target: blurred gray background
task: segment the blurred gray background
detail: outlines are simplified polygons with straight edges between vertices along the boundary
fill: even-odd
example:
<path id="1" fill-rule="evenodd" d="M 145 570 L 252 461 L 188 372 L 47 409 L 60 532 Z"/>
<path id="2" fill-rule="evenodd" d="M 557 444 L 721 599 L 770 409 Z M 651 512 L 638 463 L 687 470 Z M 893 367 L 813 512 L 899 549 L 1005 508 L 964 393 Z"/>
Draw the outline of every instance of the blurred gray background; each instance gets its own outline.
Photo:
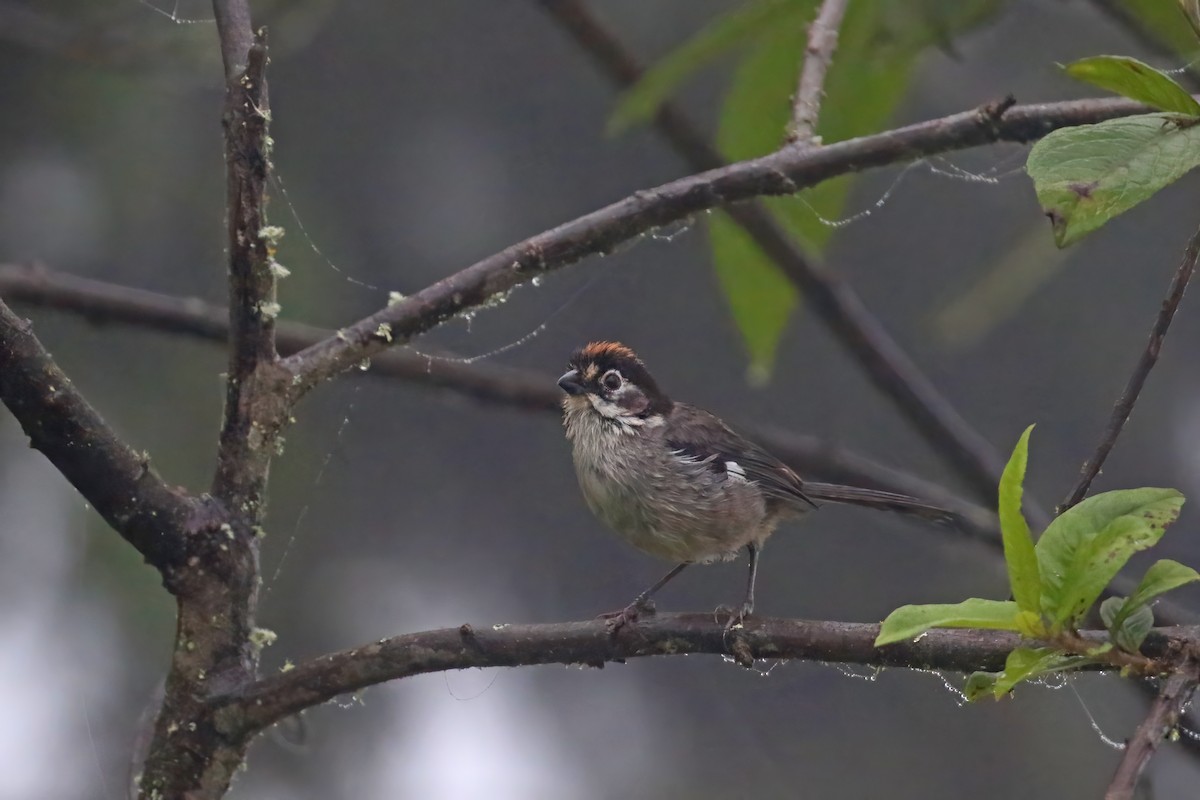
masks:
<path id="1" fill-rule="evenodd" d="M 1141 720 L 1143 697 L 1116 679 L 1080 678 L 1067 688 L 1022 687 L 1013 700 L 962 707 L 939 676 L 888 670 L 876 676 L 807 663 L 782 663 L 765 675 L 699 655 L 588 669 L 553 667 L 422 676 L 309 712 L 305 745 L 260 739 L 231 798 L 1012 797 L 1097 798 L 1119 758 L 1092 727 L 1119 741 Z M 603 137 L 615 93 L 567 38 L 524 0 L 446 0 L 437 3 L 309 0 L 254 5 L 272 31 L 275 164 L 309 237 L 341 273 L 315 252 L 278 191 L 270 213 L 288 232 L 279 257 L 294 273 L 282 286 L 283 317 L 338 327 L 524 237 L 685 172 L 678 158 L 650 131 Z M 392 634 L 449 625 L 582 619 L 621 606 L 664 568 L 611 536 L 584 508 L 556 417 L 492 407 L 393 381 L 351 377 L 313 393 L 273 470 L 261 624 L 279 633 L 263 669 Z M 1138 354 L 1196 215 L 1197 181 L 1186 179 L 1058 258 L 1023 173 L 993 183 L 958 181 L 914 168 L 878 210 L 836 234 L 829 259 L 972 422 L 1004 453 L 1033 421 L 1030 490 L 1047 505 L 1066 493 Z M 0 261 L 37 260 L 54 269 L 224 303 L 220 70 L 210 8 L 200 0 L 0 1 Z M 122 798 L 132 739 L 169 658 L 174 606 L 148 569 L 36 452 L 6 413 L 0 414 L 0 798 Z M 573 347 L 593 338 L 618 338 L 636 347 L 667 390 L 733 420 L 753 420 L 828 437 L 896 467 L 962 488 L 818 324 L 801 312 L 785 336 L 774 381 L 756 389 L 745 381 L 746 359 L 713 277 L 700 225 L 668 241 L 650 239 L 517 291 L 503 309 L 449 324 L 415 345 L 486 354 L 547 323 L 535 338 L 492 359 L 557 377 Z M 773 538 L 760 573 L 760 614 L 874 622 L 902 604 L 1005 594 L 996 556 L 949 533 L 863 511 L 829 508 Z M 211 480 L 225 354 L 209 345 L 22 307 L 61 364 L 118 431 L 153 454 L 166 479 L 199 491 Z M 956 55 L 929 53 L 898 123 L 958 112 L 1012 92 L 1024 102 L 1084 96 L 1053 64 L 1100 52 L 1139 54 L 1167 68 L 1084 0 L 1016 0 L 990 24 L 956 41 Z M 1187 298 L 1145 395 L 1096 488 L 1170 484 L 1193 496 L 1200 488 L 1197 297 Z M 644 58 L 664 53 L 732 3 L 718 0 L 613 0 L 592 4 Z M 739 596 L 743 563 L 687 572 L 660 597 L 660 608 L 703 611 Z M 1156 798 L 1193 796 L 1200 760 L 1170 745 L 1151 767 Z M 684 103 L 711 128 L 728 72 L 716 67 L 686 87 Z M 1156 554 L 1200 565 L 1196 510 L 1188 508 Z M 1024 149 L 1006 145 L 948 157 L 966 170 L 1010 173 Z M 870 208 L 899 172 L 885 169 L 859 183 L 849 211 Z M 997 268 L 999 289 L 979 290 L 947 328 L 934 322 Z M 1029 294 L 1007 314 L 993 314 L 1001 292 Z M 90 32 L 85 44 L 62 44 L 73 25 Z"/>

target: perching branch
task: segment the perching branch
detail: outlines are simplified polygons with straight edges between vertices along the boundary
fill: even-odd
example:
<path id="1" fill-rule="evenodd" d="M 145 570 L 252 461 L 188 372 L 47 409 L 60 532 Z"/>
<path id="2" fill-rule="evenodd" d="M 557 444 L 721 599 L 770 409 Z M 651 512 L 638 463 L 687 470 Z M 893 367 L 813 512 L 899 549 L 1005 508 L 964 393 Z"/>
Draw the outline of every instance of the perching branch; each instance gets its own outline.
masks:
<path id="1" fill-rule="evenodd" d="M 30 438 L 30 445 L 44 455 L 115 530 L 169 581 L 187 557 L 187 544 L 184 532 L 190 528 L 201 509 L 183 490 L 167 485 L 151 467 L 148 455 L 134 451 L 119 438 L 65 376 L 32 332 L 32 324 L 16 315 L 0 301 L 0 397 Z"/>
<path id="2" fill-rule="evenodd" d="M 1200 674 L 1194 661 L 1188 660 L 1166 679 L 1147 716 L 1139 726 L 1133 738 L 1127 742 L 1122 759 L 1105 794 L 1105 800 L 1132 800 L 1139 777 L 1162 741 L 1174 731 L 1200 680 Z"/>
<path id="3" fill-rule="evenodd" d="M 1189 241 L 1179 266 L 1174 275 L 1153 326 L 1147 343 L 1114 408 L 1096 451 L 1084 465 L 1079 479 L 1060 507 L 1060 511 L 1072 507 L 1085 497 L 1094 479 L 1098 475 L 1130 415 L 1150 372 L 1156 363 L 1173 317 L 1179 306 L 1200 257 L 1200 229 L 1196 230 Z"/>
<path id="4" fill-rule="evenodd" d="M 1020 637 L 1010 632 L 973 630 L 932 630 L 912 641 L 875 648 L 879 625 L 769 618 L 747 620 L 745 627 L 728 633 L 724 621 L 711 614 L 657 614 L 648 616 L 615 637 L 602 620 L 528 625 L 499 625 L 481 629 L 468 626 L 402 635 L 310 660 L 286 671 L 262 679 L 244 690 L 216 699 L 218 727 L 229 736 L 250 735 L 284 718 L 344 694 L 384 682 L 426 673 L 467 668 L 508 667 L 551 663 L 596 665 L 638 657 L 702 653 L 731 655 L 746 667 L 756 659 L 806 660 L 885 667 L 905 667 L 963 672 L 1002 670 L 1008 653 L 1023 643 Z M 1146 641 L 1143 650 L 1150 658 L 1170 660 L 1173 647 L 1200 634 L 1197 629 L 1158 629 Z M 1106 632 L 1090 632 L 1083 635 L 1100 642 Z"/>
<path id="5" fill-rule="evenodd" d="M 787 136 L 787 142 L 794 145 L 820 144 L 819 139 L 815 138 L 821 103 L 823 98 L 825 78 L 838 43 L 838 32 L 849 0 L 823 0 L 816 18 L 809 28 L 807 45 L 795 94 L 793 98 L 793 113 Z"/>

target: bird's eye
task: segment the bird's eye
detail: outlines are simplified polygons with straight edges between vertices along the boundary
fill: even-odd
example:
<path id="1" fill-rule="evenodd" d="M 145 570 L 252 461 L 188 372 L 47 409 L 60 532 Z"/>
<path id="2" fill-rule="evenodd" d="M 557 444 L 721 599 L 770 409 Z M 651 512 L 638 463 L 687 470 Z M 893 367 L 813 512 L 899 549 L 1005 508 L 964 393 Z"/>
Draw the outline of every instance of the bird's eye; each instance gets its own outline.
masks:
<path id="1" fill-rule="evenodd" d="M 604 387 L 610 391 L 614 391 L 620 388 L 622 383 L 622 378 L 620 373 L 616 370 L 610 370 L 601 377 L 601 382 Z"/>

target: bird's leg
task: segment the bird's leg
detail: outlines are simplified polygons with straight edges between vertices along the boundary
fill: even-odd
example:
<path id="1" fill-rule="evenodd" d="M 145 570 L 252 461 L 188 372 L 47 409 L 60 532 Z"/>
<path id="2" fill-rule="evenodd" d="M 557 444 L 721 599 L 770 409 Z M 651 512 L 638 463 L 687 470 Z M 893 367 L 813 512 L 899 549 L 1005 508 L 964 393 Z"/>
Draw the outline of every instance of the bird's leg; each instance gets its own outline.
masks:
<path id="1" fill-rule="evenodd" d="M 745 598 L 740 610 L 735 611 L 724 606 L 724 610 L 729 610 L 730 616 L 725 628 L 727 632 L 742 623 L 744 619 L 752 614 L 755 602 L 754 598 L 757 573 L 760 553 L 758 545 L 752 542 L 747 545 L 750 560 Z"/>
<path id="2" fill-rule="evenodd" d="M 653 611 L 652 596 L 666 584 L 686 568 L 690 562 L 683 562 L 676 566 L 657 581 L 637 596 L 632 603 L 619 611 L 600 614 L 599 618 L 609 619 L 608 625 L 610 632 L 615 631 L 625 624 L 635 622 L 643 611 L 648 613 Z"/>

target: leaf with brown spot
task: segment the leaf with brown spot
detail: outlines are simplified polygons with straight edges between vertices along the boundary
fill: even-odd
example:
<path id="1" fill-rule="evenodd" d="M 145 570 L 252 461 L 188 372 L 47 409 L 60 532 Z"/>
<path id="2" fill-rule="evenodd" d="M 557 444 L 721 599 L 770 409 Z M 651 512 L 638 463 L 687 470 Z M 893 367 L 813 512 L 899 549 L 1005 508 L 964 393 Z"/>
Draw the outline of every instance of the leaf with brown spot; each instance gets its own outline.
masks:
<path id="1" fill-rule="evenodd" d="M 1061 129 L 1048 135 L 1033 146 L 1025 168 L 1034 182 L 1039 202 L 1051 222 L 1058 247 L 1067 246 L 1150 197 L 1200 164 L 1200 126 L 1179 126 L 1180 114 L 1156 113 L 1106 121 L 1098 124 Z"/>
<path id="2" fill-rule="evenodd" d="M 1166 528 L 1178 517 L 1185 498 L 1175 489 L 1143 488 L 1108 492 L 1087 499 L 1063 513 L 1049 525 L 1036 546 L 1042 588 L 1042 611 L 1056 628 L 1073 626 L 1092 605 L 1103 590 L 1134 553 L 1152 546 L 1158 542 Z"/>

